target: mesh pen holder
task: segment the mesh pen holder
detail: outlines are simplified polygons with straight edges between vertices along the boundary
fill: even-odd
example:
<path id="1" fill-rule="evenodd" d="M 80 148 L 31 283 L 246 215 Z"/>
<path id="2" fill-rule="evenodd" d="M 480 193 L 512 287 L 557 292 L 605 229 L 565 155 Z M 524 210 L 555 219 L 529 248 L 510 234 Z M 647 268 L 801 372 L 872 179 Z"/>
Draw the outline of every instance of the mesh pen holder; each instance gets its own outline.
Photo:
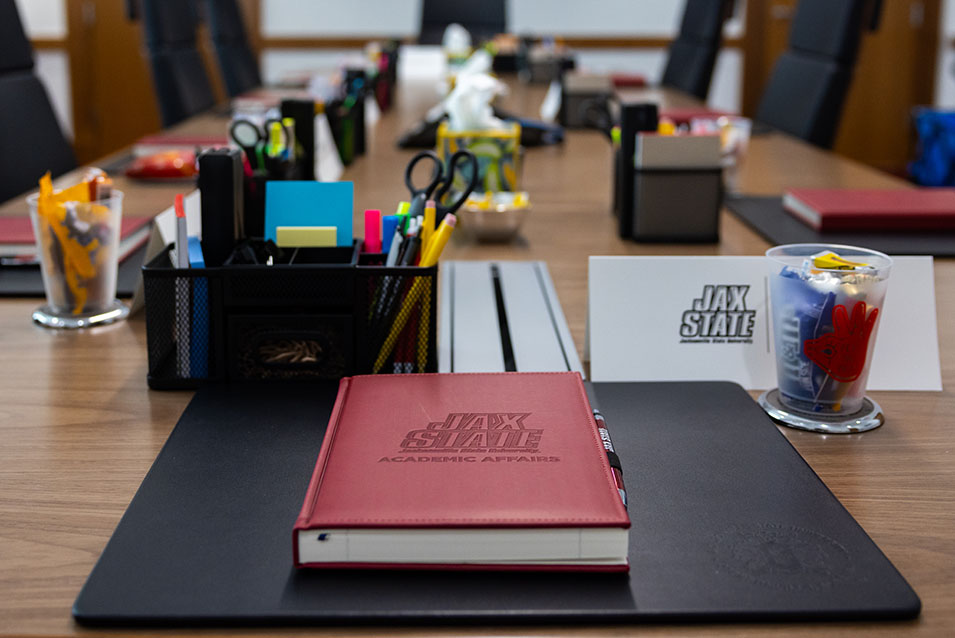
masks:
<path id="1" fill-rule="evenodd" d="M 335 379 L 355 374 L 437 371 L 436 312 L 437 267 L 384 267 L 382 255 L 359 255 L 360 241 L 349 247 L 301 249 L 292 264 L 227 266 L 212 268 L 174 269 L 169 258 L 170 247 L 143 268 L 149 362 L 148 383 L 152 389 L 190 389 L 209 382 Z"/>

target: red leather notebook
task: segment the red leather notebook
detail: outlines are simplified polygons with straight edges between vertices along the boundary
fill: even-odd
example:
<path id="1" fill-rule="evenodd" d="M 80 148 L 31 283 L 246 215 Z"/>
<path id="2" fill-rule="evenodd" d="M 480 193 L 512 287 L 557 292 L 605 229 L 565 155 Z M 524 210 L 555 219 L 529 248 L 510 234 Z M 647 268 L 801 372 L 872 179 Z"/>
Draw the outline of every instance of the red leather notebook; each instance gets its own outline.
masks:
<path id="1" fill-rule="evenodd" d="M 735 114 L 730 112 L 716 109 L 712 109 L 704 107 L 673 107 L 661 109 L 659 113 L 659 117 L 665 117 L 670 119 L 676 124 L 689 124 L 692 119 L 717 119 L 723 116 L 730 116 Z"/>
<path id="2" fill-rule="evenodd" d="M 343 379 L 300 515 L 293 531 L 294 561 L 298 567 L 627 571 L 629 517 L 620 497 L 580 376 L 576 373 L 489 373 L 357 376 Z"/>
<path id="3" fill-rule="evenodd" d="M 784 194 L 783 203 L 785 210 L 819 232 L 838 231 L 891 231 L 895 232 L 936 230 L 955 231 L 955 189 L 943 188 L 939 189 L 907 189 L 885 190 L 859 189 L 791 189 Z"/>
<path id="4" fill-rule="evenodd" d="M 9 217 L 0 217 L 0 256 L 36 255 L 36 248 L 33 228 L 30 218 L 26 216 L 11 216 Z M 124 216 L 121 220 L 121 230 L 119 256 L 120 261 L 140 247 L 148 238 L 150 217 L 128 217 Z"/>

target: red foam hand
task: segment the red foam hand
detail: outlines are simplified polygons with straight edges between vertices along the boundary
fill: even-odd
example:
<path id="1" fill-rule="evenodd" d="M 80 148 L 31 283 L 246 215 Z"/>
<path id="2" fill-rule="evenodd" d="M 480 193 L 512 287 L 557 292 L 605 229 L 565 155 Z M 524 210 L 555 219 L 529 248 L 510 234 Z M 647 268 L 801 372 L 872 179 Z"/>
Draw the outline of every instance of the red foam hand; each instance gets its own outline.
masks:
<path id="1" fill-rule="evenodd" d="M 813 339 L 807 339 L 803 344 L 803 351 L 805 355 L 837 381 L 850 382 L 858 378 L 864 368 L 869 339 L 873 330 L 878 314 L 878 308 L 873 308 L 866 317 L 866 303 L 859 301 L 853 307 L 851 319 L 845 306 L 837 305 L 833 308 L 832 315 L 834 331 Z"/>

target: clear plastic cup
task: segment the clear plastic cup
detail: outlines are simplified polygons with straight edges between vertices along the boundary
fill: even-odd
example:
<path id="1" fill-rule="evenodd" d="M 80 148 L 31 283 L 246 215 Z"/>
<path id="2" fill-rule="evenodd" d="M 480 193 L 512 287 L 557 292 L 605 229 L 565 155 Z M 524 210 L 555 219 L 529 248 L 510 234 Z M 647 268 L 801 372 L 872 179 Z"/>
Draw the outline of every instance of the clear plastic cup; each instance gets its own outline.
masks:
<path id="1" fill-rule="evenodd" d="M 826 417 L 855 414 L 862 410 L 867 379 L 892 262 L 891 257 L 877 251 L 842 245 L 810 244 L 791 244 L 774 247 L 766 252 L 770 265 L 770 285 L 773 328 L 780 402 L 789 410 L 804 415 Z M 867 264 L 868 268 L 850 270 L 812 267 L 812 256 L 825 252 L 832 252 L 849 261 Z"/>
<path id="2" fill-rule="evenodd" d="M 33 312 L 33 319 L 44 326 L 60 328 L 78 328 L 107 323 L 121 319 L 128 315 L 128 308 L 116 298 L 119 244 L 121 228 L 123 193 L 114 189 L 109 199 L 92 202 L 68 202 L 59 206 L 50 214 L 42 215 L 38 209 L 39 194 L 33 194 L 27 198 L 37 249 L 47 303 Z"/>

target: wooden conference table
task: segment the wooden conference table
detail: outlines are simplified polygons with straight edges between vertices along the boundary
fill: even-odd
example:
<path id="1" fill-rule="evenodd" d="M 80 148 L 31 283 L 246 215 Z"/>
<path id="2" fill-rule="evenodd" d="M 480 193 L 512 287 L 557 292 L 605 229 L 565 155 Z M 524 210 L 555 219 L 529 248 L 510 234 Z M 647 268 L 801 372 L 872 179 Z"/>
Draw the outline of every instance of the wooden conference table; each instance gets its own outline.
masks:
<path id="1" fill-rule="evenodd" d="M 170 631 L 88 630 L 73 623 L 71 604 L 192 393 L 148 391 L 146 381 L 145 325 L 142 313 L 126 322 L 84 332 L 51 332 L 29 321 L 38 299 L 7 299 L 0 305 L 0 636 L 126 635 L 139 634 L 171 635 Z M 785 430 L 787 437 L 914 587 L 924 603 L 921 618 L 911 622 L 760 625 L 399 628 L 386 633 L 440 635 L 755 635 L 950 636 L 955 630 L 955 326 L 955 260 L 939 260 L 935 270 L 944 393 L 873 392 L 889 417 L 885 426 L 869 434 L 839 437 Z M 449 259 L 546 260 L 577 347 L 585 342 L 587 255 L 685 254 L 760 255 L 768 245 L 726 211 L 722 216 L 722 239 L 718 245 L 656 245 L 618 240 L 610 212 L 610 148 L 598 133 L 570 131 L 563 146 L 528 150 L 523 177 L 534 206 L 518 242 L 502 245 L 476 243 L 463 232 L 455 235 L 444 256 Z M 786 186 L 905 187 L 903 182 L 778 134 L 754 138 L 741 175 L 742 192 L 778 195 Z M 406 194 L 402 175 L 409 153 L 394 149 L 395 136 L 416 121 L 437 98 L 431 87 L 403 85 L 396 106 L 371 133 L 369 152 L 345 172 L 356 185 L 356 212 L 372 207 L 390 211 Z M 120 178 L 127 215 L 150 215 L 171 204 L 176 186 L 130 183 Z M 316 629 L 206 630 L 210 634 L 268 634 L 381 635 L 381 627 Z M 543 89 L 513 85 L 506 107 L 533 117 L 543 96 Z M 184 133 L 224 134 L 227 120 L 209 113 L 177 127 Z M 672 106 L 692 105 L 687 97 L 649 89 L 644 96 Z M 0 214 L 23 214 L 22 197 L 0 207 Z"/>

